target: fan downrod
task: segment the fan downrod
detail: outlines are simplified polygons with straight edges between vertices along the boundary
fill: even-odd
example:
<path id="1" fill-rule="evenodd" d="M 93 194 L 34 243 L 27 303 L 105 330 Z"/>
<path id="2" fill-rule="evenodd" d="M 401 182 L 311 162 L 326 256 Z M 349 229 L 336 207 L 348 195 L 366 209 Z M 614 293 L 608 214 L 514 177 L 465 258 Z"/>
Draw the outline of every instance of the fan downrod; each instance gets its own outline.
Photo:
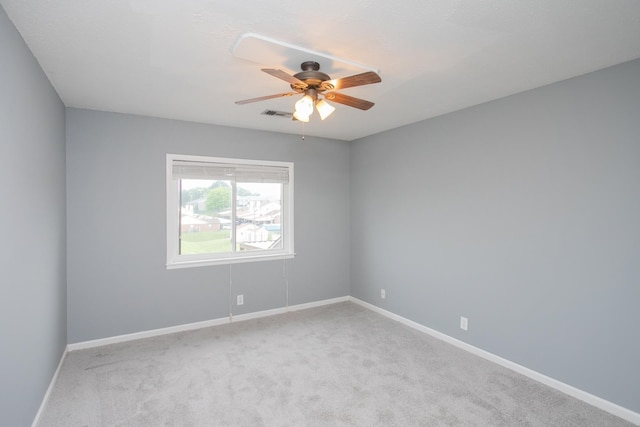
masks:
<path id="1" fill-rule="evenodd" d="M 318 71 L 320 68 L 320 64 L 314 61 L 306 61 L 301 64 L 301 69 L 304 71 Z"/>

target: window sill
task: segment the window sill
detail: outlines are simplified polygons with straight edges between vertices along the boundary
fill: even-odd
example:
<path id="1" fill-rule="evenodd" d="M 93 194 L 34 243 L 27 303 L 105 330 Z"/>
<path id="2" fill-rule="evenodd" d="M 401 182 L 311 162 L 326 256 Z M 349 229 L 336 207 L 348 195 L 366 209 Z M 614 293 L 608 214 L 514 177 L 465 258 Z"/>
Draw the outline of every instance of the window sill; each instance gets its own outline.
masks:
<path id="1" fill-rule="evenodd" d="M 295 257 L 295 253 L 278 253 L 280 254 L 264 255 L 264 254 L 252 256 L 233 257 L 229 258 L 199 260 L 177 261 L 166 264 L 167 270 L 176 269 L 196 267 L 223 265 L 252 262 L 270 261 L 275 260 L 292 259 Z"/>

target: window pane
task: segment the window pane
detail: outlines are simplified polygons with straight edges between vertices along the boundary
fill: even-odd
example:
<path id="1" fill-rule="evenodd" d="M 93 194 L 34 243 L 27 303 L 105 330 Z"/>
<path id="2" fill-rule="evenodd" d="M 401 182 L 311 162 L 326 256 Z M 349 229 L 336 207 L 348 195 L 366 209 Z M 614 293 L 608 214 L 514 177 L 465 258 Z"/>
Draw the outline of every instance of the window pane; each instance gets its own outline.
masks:
<path id="1" fill-rule="evenodd" d="M 243 251 L 273 249 L 282 249 L 281 228 L 282 194 L 282 183 L 237 183 L 236 229 L 236 250 Z"/>
<path id="2" fill-rule="evenodd" d="M 181 208 L 180 217 L 180 239 L 179 254 L 221 253 L 231 251 L 231 203 L 232 197 L 231 185 L 229 181 L 220 181 L 196 179 L 181 179 L 180 184 L 180 204 Z"/>

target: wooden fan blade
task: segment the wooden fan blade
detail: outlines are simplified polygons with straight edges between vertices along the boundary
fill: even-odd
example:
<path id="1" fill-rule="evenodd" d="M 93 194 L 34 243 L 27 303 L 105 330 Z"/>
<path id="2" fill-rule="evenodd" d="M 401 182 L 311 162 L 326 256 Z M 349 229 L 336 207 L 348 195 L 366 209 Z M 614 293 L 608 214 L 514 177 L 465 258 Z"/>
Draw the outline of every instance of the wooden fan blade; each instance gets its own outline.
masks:
<path id="1" fill-rule="evenodd" d="M 332 85 L 337 90 L 381 82 L 381 78 L 377 73 L 369 71 L 367 72 L 342 78 L 327 81 Z"/>
<path id="2" fill-rule="evenodd" d="M 270 75 L 285 81 L 292 85 L 294 85 L 303 89 L 307 87 L 308 85 L 302 81 L 295 77 L 281 70 L 277 69 L 268 69 L 266 68 L 261 70 Z"/>
<path id="3" fill-rule="evenodd" d="M 367 110 L 376 105 L 372 102 L 335 92 L 330 92 L 324 95 L 326 100 L 342 104 L 363 110 Z"/>
<path id="4" fill-rule="evenodd" d="M 297 92 L 290 92 L 286 93 L 283 93 L 265 96 L 237 101 L 235 101 L 235 104 L 241 105 L 256 102 L 275 98 L 284 97 L 295 95 L 299 95 L 298 94 Z"/>

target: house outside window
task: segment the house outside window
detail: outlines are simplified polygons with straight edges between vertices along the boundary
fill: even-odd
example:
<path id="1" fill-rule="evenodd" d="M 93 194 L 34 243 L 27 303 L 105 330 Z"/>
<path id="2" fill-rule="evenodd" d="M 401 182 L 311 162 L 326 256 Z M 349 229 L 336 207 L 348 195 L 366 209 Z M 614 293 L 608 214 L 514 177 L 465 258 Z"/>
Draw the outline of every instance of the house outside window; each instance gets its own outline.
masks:
<path id="1" fill-rule="evenodd" d="M 167 268 L 177 268 L 290 258 L 294 256 L 293 241 L 293 162 L 262 161 L 172 154 L 167 154 Z"/>

